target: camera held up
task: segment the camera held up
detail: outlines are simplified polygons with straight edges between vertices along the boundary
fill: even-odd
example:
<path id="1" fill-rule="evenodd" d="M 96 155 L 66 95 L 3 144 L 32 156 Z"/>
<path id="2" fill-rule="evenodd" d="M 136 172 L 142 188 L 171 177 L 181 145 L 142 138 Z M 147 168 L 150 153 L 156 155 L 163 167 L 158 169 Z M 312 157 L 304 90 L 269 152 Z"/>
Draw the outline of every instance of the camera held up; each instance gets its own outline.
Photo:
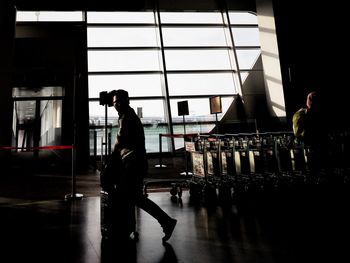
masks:
<path id="1" fill-rule="evenodd" d="M 99 93 L 99 104 L 102 105 L 107 105 L 108 107 L 112 107 L 113 105 L 113 96 L 115 95 L 115 91 L 113 90 L 114 91 L 106 92 L 108 91 L 103 91 Z"/>

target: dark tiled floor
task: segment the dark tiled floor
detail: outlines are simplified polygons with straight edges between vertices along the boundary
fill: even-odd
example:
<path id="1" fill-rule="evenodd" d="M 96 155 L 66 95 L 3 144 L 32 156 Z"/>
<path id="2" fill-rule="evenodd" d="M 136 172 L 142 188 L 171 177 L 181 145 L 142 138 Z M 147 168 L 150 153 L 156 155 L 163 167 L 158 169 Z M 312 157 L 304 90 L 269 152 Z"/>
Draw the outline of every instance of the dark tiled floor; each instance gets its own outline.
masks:
<path id="1" fill-rule="evenodd" d="M 316 262 L 321 260 L 331 262 L 349 262 L 348 248 L 350 244 L 349 206 L 347 189 L 338 185 L 334 186 L 317 186 L 302 192 L 297 191 L 288 196 L 272 196 L 268 201 L 264 199 L 239 205 L 207 207 L 201 204 L 191 202 L 188 190 L 184 192 L 182 198 L 171 199 L 170 191 L 150 193 L 149 197 L 179 221 L 173 235 L 167 244 L 163 246 L 161 242 L 162 230 L 156 221 L 143 211 L 137 210 L 137 227 L 140 237 L 139 242 L 102 242 L 100 228 L 99 174 L 92 171 L 87 174 L 77 174 L 77 192 L 84 194 L 83 200 L 65 201 L 64 196 L 71 191 L 71 178 L 69 174 L 57 175 L 31 173 L 24 175 L 2 174 L 1 181 L 0 208 L 0 222 L 1 262 L 70 262 L 74 263 L 117 262 L 221 262 Z"/>

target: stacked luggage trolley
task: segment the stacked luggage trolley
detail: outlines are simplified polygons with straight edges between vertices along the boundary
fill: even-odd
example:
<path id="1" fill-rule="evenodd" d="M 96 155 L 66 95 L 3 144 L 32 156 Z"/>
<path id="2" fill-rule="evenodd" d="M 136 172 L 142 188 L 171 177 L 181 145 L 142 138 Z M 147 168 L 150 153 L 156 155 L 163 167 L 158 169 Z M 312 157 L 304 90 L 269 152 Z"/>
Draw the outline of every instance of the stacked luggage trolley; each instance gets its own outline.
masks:
<path id="1" fill-rule="evenodd" d="M 192 172 L 194 176 L 188 181 L 191 199 L 203 200 L 206 204 L 239 202 L 244 202 L 250 199 L 260 200 L 266 198 L 272 193 L 285 192 L 298 186 L 307 184 L 308 178 L 308 172 L 306 152 L 302 143 L 295 140 L 292 132 L 276 132 L 272 133 L 255 133 L 235 134 L 213 135 L 199 135 L 193 140 L 195 150 L 191 152 Z"/>

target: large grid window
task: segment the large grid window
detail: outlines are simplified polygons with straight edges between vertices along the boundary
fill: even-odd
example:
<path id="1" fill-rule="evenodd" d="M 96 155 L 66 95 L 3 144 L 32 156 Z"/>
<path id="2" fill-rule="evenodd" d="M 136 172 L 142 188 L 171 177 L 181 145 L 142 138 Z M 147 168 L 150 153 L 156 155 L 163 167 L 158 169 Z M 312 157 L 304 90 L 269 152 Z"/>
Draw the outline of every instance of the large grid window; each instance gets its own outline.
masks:
<path id="1" fill-rule="evenodd" d="M 234 100 L 234 95 L 241 92 L 245 81 L 252 72 L 262 71 L 257 62 L 261 52 L 260 48 L 257 18 L 255 14 L 247 12 L 159 12 L 154 10 L 147 12 L 86 12 L 87 35 L 90 132 L 100 141 L 104 139 L 105 108 L 98 103 L 100 92 L 116 89 L 126 89 L 131 97 L 131 105 L 140 115 L 145 128 L 147 152 L 159 152 L 159 133 L 183 133 L 183 117 L 177 115 L 177 102 L 187 100 L 189 107 L 189 116 L 186 116 L 186 133 L 198 132 L 205 133 L 212 131 L 215 125 L 215 117 L 209 113 L 209 97 L 216 95 L 221 95 L 223 112 L 217 116 L 220 121 Z M 17 21 L 35 22 L 46 21 L 84 21 L 84 13 L 79 11 L 75 12 L 45 12 L 41 11 L 25 12 L 17 11 Z M 117 112 L 112 108 L 108 108 L 107 122 L 110 128 L 113 141 L 117 130 Z M 162 151 L 170 151 L 172 144 L 163 139 Z M 175 149 L 183 146 L 181 139 L 175 139 Z M 90 137 L 91 153 L 94 153 L 94 139 Z M 97 154 L 101 153 L 101 144 L 97 143 Z"/>
<path id="2" fill-rule="evenodd" d="M 116 89 L 123 89 L 129 92 L 130 99 L 130 105 L 140 115 L 145 131 L 147 152 L 159 152 L 159 133 L 169 133 L 169 124 L 166 120 L 164 88 L 164 74 L 159 41 L 159 29 L 155 22 L 154 12 L 87 12 L 87 18 L 88 60 L 89 82 L 90 116 L 90 129 L 97 131 L 97 140 L 104 140 L 104 133 L 102 125 L 105 119 L 104 107 L 98 104 L 98 99 L 100 91 L 110 91 Z M 113 108 L 109 108 L 107 119 L 111 132 L 113 145 L 118 128 L 117 123 L 118 114 Z M 164 142 L 163 149 L 169 151 L 168 144 Z M 102 153 L 98 143 L 97 154 Z"/>
<path id="3" fill-rule="evenodd" d="M 209 97 L 216 95 L 221 95 L 223 112 L 217 116 L 220 120 L 234 100 L 234 95 L 241 92 L 242 84 L 260 56 L 260 50 L 256 15 L 245 12 L 226 13 L 216 12 L 88 12 L 87 15 L 90 116 L 91 129 L 99 130 L 100 137 L 104 134 L 99 125 L 104 121 L 104 108 L 98 104 L 99 92 L 122 88 L 127 90 L 131 98 L 131 105 L 137 112 L 142 113 L 141 119 L 145 128 L 147 152 L 159 152 L 159 133 L 171 133 L 178 134 L 184 132 L 183 123 L 184 118 L 178 115 L 177 103 L 184 100 L 188 101 L 190 115 L 185 117 L 187 133 L 206 133 L 212 131 L 215 125 L 215 116 L 210 114 L 209 103 Z M 112 127 L 112 135 L 117 132 L 117 113 L 112 109 L 108 109 L 108 122 Z M 169 151 L 172 144 L 163 139 L 162 147 L 163 151 Z M 175 148 L 183 147 L 183 139 L 174 139 Z"/>

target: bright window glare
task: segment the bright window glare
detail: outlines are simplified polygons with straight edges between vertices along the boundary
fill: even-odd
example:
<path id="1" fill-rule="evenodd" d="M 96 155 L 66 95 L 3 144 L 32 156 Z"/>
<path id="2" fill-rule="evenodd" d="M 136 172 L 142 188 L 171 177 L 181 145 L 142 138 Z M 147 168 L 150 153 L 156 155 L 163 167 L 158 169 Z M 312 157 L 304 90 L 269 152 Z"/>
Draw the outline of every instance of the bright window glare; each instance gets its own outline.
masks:
<path id="1" fill-rule="evenodd" d="M 219 73 L 215 74 L 211 73 L 212 74 L 169 74 L 168 77 L 169 94 L 173 96 L 178 95 L 203 95 L 226 94 L 234 94 L 235 90 L 233 75 L 229 73 Z"/>
<path id="2" fill-rule="evenodd" d="M 258 24 L 257 16 L 251 13 L 241 12 L 229 12 L 230 23 L 233 24 Z"/>
<path id="3" fill-rule="evenodd" d="M 240 69 L 252 69 L 260 55 L 260 49 L 255 49 L 257 50 L 237 50 L 237 53 L 239 65 Z"/>
<path id="4" fill-rule="evenodd" d="M 131 51 L 88 51 L 88 67 L 90 72 L 107 71 L 135 71 L 160 70 L 159 59 L 159 52 L 156 50 L 135 50 Z"/>
<path id="5" fill-rule="evenodd" d="M 87 36 L 88 46 L 91 47 L 136 47 L 140 46 L 145 47 L 153 47 L 157 46 L 156 33 L 156 28 L 102 28 L 88 27 Z"/>
<path id="6" fill-rule="evenodd" d="M 98 98 L 101 91 L 106 91 L 108 92 L 112 90 L 121 89 L 128 91 L 130 97 L 145 96 L 162 96 L 161 87 L 161 75 L 157 74 L 147 75 L 138 75 L 129 74 L 125 75 L 89 75 L 89 98 Z"/>
<path id="7" fill-rule="evenodd" d="M 87 22 L 90 23 L 154 23 L 154 16 L 153 12 L 88 12 L 87 15 Z"/>
<path id="8" fill-rule="evenodd" d="M 259 33 L 259 32 L 258 28 L 232 28 L 233 36 L 235 40 L 235 45 L 238 46 L 260 46 Z"/>
<path id="9" fill-rule="evenodd" d="M 142 108 L 142 117 L 143 115 L 142 121 L 146 121 L 148 120 L 154 122 L 155 120 L 164 122 L 165 121 L 164 114 L 164 104 L 163 100 L 132 100 L 130 101 L 130 105 L 136 112 L 137 108 Z"/>
<path id="10" fill-rule="evenodd" d="M 104 125 L 105 115 L 105 107 L 104 105 L 100 105 L 98 101 L 90 101 L 89 104 L 89 108 L 90 124 L 99 125 Z M 116 124 L 118 116 L 115 109 L 112 107 L 107 107 L 107 119 L 109 120 L 108 124 Z"/>
<path id="11" fill-rule="evenodd" d="M 220 28 L 164 28 L 163 31 L 164 45 L 167 46 L 227 46 L 224 28 Z"/>
<path id="12" fill-rule="evenodd" d="M 161 12 L 160 14 L 162 23 L 198 23 L 213 24 L 222 23 L 222 18 L 221 13 L 217 12 L 218 13 L 209 12 L 211 13 L 201 12 Z"/>
<path id="13" fill-rule="evenodd" d="M 167 69 L 170 70 L 213 70 L 217 69 L 224 70 L 230 70 L 231 66 L 228 54 L 228 51 L 224 50 L 166 50 L 165 54 Z"/>
<path id="14" fill-rule="evenodd" d="M 81 11 L 64 12 L 46 11 L 17 11 L 16 17 L 16 21 L 20 22 L 24 22 L 29 21 L 27 22 L 44 21 L 84 21 L 83 16 L 83 12 Z"/>

